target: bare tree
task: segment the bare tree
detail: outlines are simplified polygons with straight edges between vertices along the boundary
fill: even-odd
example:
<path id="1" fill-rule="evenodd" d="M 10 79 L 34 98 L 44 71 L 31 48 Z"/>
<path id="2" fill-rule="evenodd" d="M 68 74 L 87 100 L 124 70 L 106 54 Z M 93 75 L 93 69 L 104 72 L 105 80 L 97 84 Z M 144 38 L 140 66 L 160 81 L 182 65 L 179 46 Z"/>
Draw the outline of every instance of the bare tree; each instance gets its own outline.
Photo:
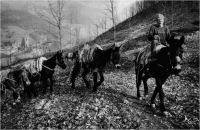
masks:
<path id="1" fill-rule="evenodd" d="M 74 15 L 73 13 L 73 9 L 71 9 L 70 12 L 70 45 L 72 45 L 72 29 L 73 19 L 73 15 Z"/>
<path id="2" fill-rule="evenodd" d="M 171 2 L 171 17 L 172 27 L 173 25 L 173 10 L 174 6 L 173 8 L 174 5 L 173 0 Z"/>
<path id="3" fill-rule="evenodd" d="M 137 14 L 138 13 L 142 11 L 143 9 L 143 1 L 136 1 L 135 6 Z"/>
<path id="4" fill-rule="evenodd" d="M 117 8 L 116 4 L 117 4 L 115 0 L 106 0 L 106 4 L 105 2 L 106 7 L 105 11 L 108 12 L 105 14 L 108 14 L 108 18 L 112 21 L 113 30 L 113 34 L 114 42 L 116 41 L 115 35 L 116 31 L 117 15 Z"/>
<path id="5" fill-rule="evenodd" d="M 80 27 L 78 25 L 78 12 L 76 10 L 75 16 L 76 20 L 75 18 L 76 27 L 75 30 L 76 44 L 80 44 L 79 43 L 80 38 L 79 40 L 80 32 Z"/>
<path id="6" fill-rule="evenodd" d="M 135 3 L 132 3 L 129 8 L 130 16 L 131 17 L 133 17 L 135 15 L 136 11 L 135 8 L 136 10 L 135 5 Z"/>
<path id="7" fill-rule="evenodd" d="M 96 28 L 96 36 L 100 35 L 99 34 L 99 30 L 100 26 L 99 23 L 95 22 L 91 20 L 91 22 Z"/>
<path id="8" fill-rule="evenodd" d="M 58 0 L 54 3 L 53 3 L 49 1 L 48 0 L 48 4 L 47 7 L 45 7 L 43 12 L 36 9 L 35 10 L 36 12 L 39 16 L 41 18 L 45 21 L 57 28 L 58 28 L 58 36 L 57 36 L 59 44 L 60 44 L 60 51 L 62 48 L 62 23 L 64 18 L 64 14 L 63 12 L 66 2 L 65 0 Z"/>
<path id="9" fill-rule="evenodd" d="M 104 32 L 106 32 L 107 28 L 108 30 L 107 25 L 107 18 L 105 16 L 102 22 L 104 23 Z"/>
<path id="10" fill-rule="evenodd" d="M 128 7 L 126 7 L 124 8 L 124 12 L 125 16 L 124 14 L 125 18 L 123 19 L 128 19 L 130 17 L 128 9 Z"/>

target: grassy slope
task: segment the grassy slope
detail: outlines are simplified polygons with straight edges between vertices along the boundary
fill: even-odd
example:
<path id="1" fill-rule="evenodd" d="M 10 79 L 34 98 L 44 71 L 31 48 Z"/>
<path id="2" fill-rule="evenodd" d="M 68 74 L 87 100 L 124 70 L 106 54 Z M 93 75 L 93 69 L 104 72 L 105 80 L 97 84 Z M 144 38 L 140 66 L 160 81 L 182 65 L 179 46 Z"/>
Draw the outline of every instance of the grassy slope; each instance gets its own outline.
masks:
<path id="1" fill-rule="evenodd" d="M 197 21 L 199 14 L 192 12 L 187 16 L 190 17 L 184 25 L 186 26 L 179 27 L 182 23 L 177 16 L 180 16 L 178 9 L 175 14 L 176 18 L 173 23 L 179 22 L 180 23 L 173 26 L 170 25 L 170 29 L 182 33 L 186 36 L 186 44 L 184 47 L 184 67 L 180 77 L 176 76 L 170 77 L 166 82 L 163 87 L 165 94 L 165 104 L 172 117 L 166 118 L 161 116 L 158 105 L 154 111 L 149 106 L 150 97 L 142 101 L 136 100 L 135 76 L 134 71 L 133 56 L 127 50 L 135 49 L 147 44 L 144 34 L 152 22 L 154 12 L 145 20 L 140 16 L 134 17 L 130 20 L 132 25 L 129 29 L 128 20 L 117 26 L 120 28 L 117 33 L 117 38 L 119 42 L 127 38 L 130 39 L 122 48 L 123 56 L 121 60 L 122 68 L 121 70 L 116 70 L 110 65 L 108 66 L 104 75 L 105 79 L 104 83 L 99 87 L 98 93 L 93 93 L 89 90 L 85 89 L 85 86 L 80 76 L 76 81 L 76 89 L 72 92 L 70 85 L 67 81 L 71 70 L 72 62 L 67 62 L 67 69 L 64 71 L 57 67 L 55 73 L 54 95 L 50 96 L 47 94 L 36 99 L 30 100 L 26 103 L 15 105 L 17 106 L 12 106 L 10 102 L 11 98 L 9 93 L 2 101 L 1 118 L 2 116 L 1 128 L 72 128 L 125 128 L 148 129 L 154 129 L 199 128 L 198 124 L 199 122 L 199 102 L 198 98 L 199 94 L 199 49 L 199 32 L 191 33 L 196 29 L 196 25 L 191 24 Z M 98 37 L 104 37 L 101 44 L 111 43 L 112 39 L 109 31 Z M 148 82 L 151 96 L 155 86 L 154 80 L 150 79 Z M 157 98 L 156 102 L 159 106 L 159 101 Z M 69 51 L 73 51 L 78 48 L 74 48 L 74 50 L 66 50 Z M 97 43 L 98 39 L 92 42 Z M 143 87 L 141 87 L 141 92 L 143 92 Z"/>

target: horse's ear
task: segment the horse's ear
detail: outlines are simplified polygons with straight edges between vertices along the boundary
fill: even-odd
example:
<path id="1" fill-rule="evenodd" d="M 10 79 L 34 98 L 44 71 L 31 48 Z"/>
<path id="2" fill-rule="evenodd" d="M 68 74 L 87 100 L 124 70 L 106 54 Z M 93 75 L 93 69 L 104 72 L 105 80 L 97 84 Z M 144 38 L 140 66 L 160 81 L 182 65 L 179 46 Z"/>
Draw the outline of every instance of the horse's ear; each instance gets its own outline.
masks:
<path id="1" fill-rule="evenodd" d="M 62 52 L 64 51 L 61 50 L 57 51 L 58 56 L 60 54 L 62 54 Z"/>
<path id="2" fill-rule="evenodd" d="M 183 34 L 180 39 L 180 43 L 182 46 L 185 42 L 185 36 Z"/>

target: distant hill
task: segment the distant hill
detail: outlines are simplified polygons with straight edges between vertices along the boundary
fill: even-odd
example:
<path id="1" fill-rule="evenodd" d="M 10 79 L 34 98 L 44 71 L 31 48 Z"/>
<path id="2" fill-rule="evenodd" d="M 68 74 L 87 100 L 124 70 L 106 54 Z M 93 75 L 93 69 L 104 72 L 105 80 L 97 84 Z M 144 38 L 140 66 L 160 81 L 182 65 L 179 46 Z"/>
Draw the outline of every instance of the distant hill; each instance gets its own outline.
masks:
<path id="1" fill-rule="evenodd" d="M 21 35 L 25 35 L 21 30 L 25 30 L 26 32 L 27 30 L 26 35 L 28 35 L 28 32 L 32 31 L 33 36 L 33 29 L 36 30 L 34 29 L 40 30 L 41 33 L 43 29 L 48 30 L 49 28 L 56 33 L 57 28 L 51 26 L 40 18 L 39 17 L 35 11 L 35 8 L 40 10 L 41 11 L 43 10 L 43 6 L 47 4 L 47 0 L 46 2 L 42 1 L 15 1 L 9 0 L 5 1 L 2 1 L 1 4 L 2 5 L 1 12 L 1 24 L 2 30 L 6 30 L 2 28 L 5 27 L 9 27 L 7 26 L 18 28 L 20 33 L 22 34 L 17 33 L 13 34 L 18 36 L 14 36 L 19 38 L 16 39 L 21 39 Z M 65 27 L 69 27 L 70 26 L 74 29 L 77 25 L 80 29 L 80 38 L 84 39 L 88 37 L 88 28 L 92 29 L 91 21 L 93 18 L 97 19 L 99 15 L 103 15 L 101 13 L 95 10 L 95 7 L 89 6 L 86 4 L 81 3 L 83 2 L 73 1 L 68 1 L 66 2 L 66 6 L 64 9 L 65 20 L 63 22 Z M 64 43 L 62 44 L 65 44 L 69 42 L 69 32 L 65 34 L 63 39 Z M 73 14 L 72 25 L 70 22 L 70 16 L 72 12 Z M 4 31 L 2 31 L 3 35 L 8 35 L 8 32 Z M 6 39 L 4 36 L 2 38 L 4 42 Z M 11 29 L 9 33 L 13 33 Z M 43 31 L 44 35 L 46 32 Z M 15 39 L 17 38 L 13 38 L 11 39 Z M 63 31 L 66 32 L 66 30 Z M 53 2 L 55 1 L 50 1 Z M 33 39 L 36 40 L 38 39 Z M 85 40 L 80 40 L 83 41 Z"/>
<path id="2" fill-rule="evenodd" d="M 45 26 L 47 27 L 45 23 L 38 17 L 32 14 L 25 10 L 20 10 L 6 9 L 8 10 L 3 10 L 1 13 L 1 22 L 2 26 L 17 26 L 26 30 L 29 30 L 35 28 L 37 26 L 41 26 L 45 27 Z"/>

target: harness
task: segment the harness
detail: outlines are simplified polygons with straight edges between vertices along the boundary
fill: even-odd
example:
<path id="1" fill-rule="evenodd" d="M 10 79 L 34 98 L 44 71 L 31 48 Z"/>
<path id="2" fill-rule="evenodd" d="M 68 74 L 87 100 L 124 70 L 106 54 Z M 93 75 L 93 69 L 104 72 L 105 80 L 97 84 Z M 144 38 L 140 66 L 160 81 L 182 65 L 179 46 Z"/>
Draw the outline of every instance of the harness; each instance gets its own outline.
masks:
<path id="1" fill-rule="evenodd" d="M 63 61 L 62 65 L 58 60 L 56 56 L 56 64 L 60 66 L 64 65 L 65 63 Z"/>
<path id="2" fill-rule="evenodd" d="M 15 82 L 18 82 L 14 80 L 6 77 L 5 79 Z M 13 92 L 17 91 L 16 90 L 15 88 L 11 87 L 10 87 Z M 5 91 L 6 89 L 6 85 L 2 83 L 1 82 L 2 86 L 4 86 L 5 87 Z M 3 88 L 3 89 L 4 89 L 4 88 Z"/>
<path id="3" fill-rule="evenodd" d="M 42 66 L 43 66 L 48 69 L 52 71 L 54 71 L 54 69 L 52 69 L 42 64 Z"/>
<path id="4" fill-rule="evenodd" d="M 166 71 L 164 72 L 167 72 L 170 76 L 170 69 L 169 68 L 165 68 L 163 65 L 156 63 L 153 64 L 156 65 L 160 67 L 164 70 Z M 172 66 L 171 57 L 171 53 L 169 53 L 169 65 Z M 151 76 L 152 78 L 152 76 L 149 71 L 145 71 Z M 150 63 L 149 62 L 149 64 L 150 64 Z M 172 75 L 171 76 L 172 78 Z"/>
<path id="5" fill-rule="evenodd" d="M 152 63 L 155 65 L 162 68 L 163 70 L 169 74 L 171 73 L 170 70 L 170 68 L 167 68 L 162 65 L 158 63 Z M 143 53 L 145 50 L 146 52 L 146 49 L 142 49 L 139 53 L 136 60 L 136 63 L 139 62 L 139 58 L 142 52 Z M 171 53 L 169 53 L 169 66 L 172 66 Z M 140 65 L 139 63 L 136 67 L 139 72 L 143 69 L 144 69 L 144 67 L 140 67 Z M 153 77 L 149 71 L 147 69 L 146 73 L 147 73 L 152 77 Z M 151 62 L 147 63 L 150 64 L 150 63 Z"/>
<path id="6" fill-rule="evenodd" d="M 61 66 L 65 63 L 62 63 L 62 64 L 58 62 L 57 57 L 56 58 L 56 64 Z M 52 71 L 53 71 L 55 70 L 48 67 L 43 64 L 41 65 L 48 69 Z"/>
<path id="7" fill-rule="evenodd" d="M 5 79 L 12 80 L 10 81 L 16 82 L 18 82 L 14 80 L 6 77 Z"/>

